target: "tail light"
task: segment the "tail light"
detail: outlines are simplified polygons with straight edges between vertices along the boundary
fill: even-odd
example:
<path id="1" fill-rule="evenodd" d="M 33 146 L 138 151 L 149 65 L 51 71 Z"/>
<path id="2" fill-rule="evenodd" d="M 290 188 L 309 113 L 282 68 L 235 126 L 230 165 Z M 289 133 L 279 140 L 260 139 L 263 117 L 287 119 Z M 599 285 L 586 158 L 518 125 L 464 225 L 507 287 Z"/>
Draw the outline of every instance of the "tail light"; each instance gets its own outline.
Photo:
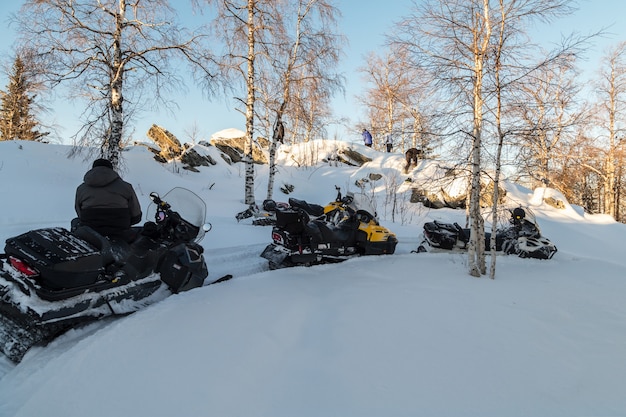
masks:
<path id="1" fill-rule="evenodd" d="M 9 262 L 12 267 L 19 272 L 29 277 L 34 277 L 39 275 L 39 272 L 20 259 L 9 255 Z"/>
<path id="2" fill-rule="evenodd" d="M 275 243 L 280 244 L 284 244 L 283 237 L 280 233 L 276 232 L 272 232 L 272 239 Z"/>

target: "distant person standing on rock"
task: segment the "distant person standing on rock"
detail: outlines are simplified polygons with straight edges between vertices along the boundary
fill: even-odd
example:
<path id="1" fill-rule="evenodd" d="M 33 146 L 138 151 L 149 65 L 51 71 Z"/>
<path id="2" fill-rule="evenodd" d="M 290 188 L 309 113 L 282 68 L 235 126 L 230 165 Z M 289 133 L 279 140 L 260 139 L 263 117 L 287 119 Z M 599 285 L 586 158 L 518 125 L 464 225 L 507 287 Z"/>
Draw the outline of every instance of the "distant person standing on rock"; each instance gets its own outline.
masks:
<path id="1" fill-rule="evenodd" d="M 363 129 L 362 135 L 365 146 L 370 147 L 372 147 L 372 136 L 370 133 L 367 129 Z"/>
<path id="2" fill-rule="evenodd" d="M 392 152 L 393 146 L 393 139 L 391 133 L 387 134 L 385 142 L 386 148 L 387 153 L 388 153 Z"/>
<path id="3" fill-rule="evenodd" d="M 282 144 L 283 142 L 284 144 L 284 136 L 285 132 L 284 125 L 282 121 L 279 121 L 277 126 L 276 137 L 276 141 Z"/>

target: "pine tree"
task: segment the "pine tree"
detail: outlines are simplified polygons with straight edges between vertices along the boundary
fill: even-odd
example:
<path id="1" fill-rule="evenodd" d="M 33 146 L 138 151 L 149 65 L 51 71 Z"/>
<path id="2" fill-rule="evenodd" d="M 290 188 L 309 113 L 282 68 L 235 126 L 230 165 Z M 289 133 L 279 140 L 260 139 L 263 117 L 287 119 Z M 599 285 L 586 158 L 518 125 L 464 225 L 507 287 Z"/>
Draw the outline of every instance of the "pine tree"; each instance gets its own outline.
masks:
<path id="1" fill-rule="evenodd" d="M 35 129 L 39 124 L 32 113 L 32 108 L 34 101 L 35 95 L 30 95 L 31 84 L 28 80 L 23 60 L 19 57 L 16 57 L 11 73 L 9 75 L 9 82 L 7 87 L 7 91 L 0 91 L 0 140 L 12 140 L 17 139 L 24 140 L 39 141 L 49 133 L 47 132 L 41 132 Z"/>

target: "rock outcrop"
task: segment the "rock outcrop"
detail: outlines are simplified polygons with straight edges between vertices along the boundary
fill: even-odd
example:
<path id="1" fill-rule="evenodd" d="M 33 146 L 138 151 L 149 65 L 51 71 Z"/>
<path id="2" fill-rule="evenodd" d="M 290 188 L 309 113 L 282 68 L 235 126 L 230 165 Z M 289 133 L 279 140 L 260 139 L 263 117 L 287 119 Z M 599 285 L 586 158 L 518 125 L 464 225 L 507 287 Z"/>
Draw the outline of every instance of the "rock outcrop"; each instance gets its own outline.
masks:
<path id="1" fill-rule="evenodd" d="M 158 145 L 158 149 L 148 147 L 149 150 L 154 153 L 154 157 L 158 162 L 165 163 L 175 160 L 179 161 L 183 164 L 182 168 L 191 171 L 198 172 L 197 166 L 207 166 L 216 165 L 216 161 L 208 154 L 202 155 L 193 149 L 192 145 L 186 144 L 182 145 L 176 136 L 163 127 L 153 124 L 147 133 L 147 137 Z"/>
<path id="2" fill-rule="evenodd" d="M 179 140 L 173 134 L 163 127 L 153 124 L 147 132 L 147 137 L 153 141 L 159 146 L 160 150 L 158 154 L 163 160 L 168 161 L 180 157 L 184 149 Z"/>
<path id="3" fill-rule="evenodd" d="M 219 149 L 228 158 L 222 158 L 229 163 L 233 163 L 242 162 L 246 153 L 248 143 L 244 131 L 241 137 L 221 137 L 218 135 L 214 135 L 211 139 L 209 143 Z M 253 143 L 252 155 L 254 163 L 261 164 L 267 164 L 269 161 L 265 151 L 269 146 L 269 142 L 266 138 L 258 137 Z"/>

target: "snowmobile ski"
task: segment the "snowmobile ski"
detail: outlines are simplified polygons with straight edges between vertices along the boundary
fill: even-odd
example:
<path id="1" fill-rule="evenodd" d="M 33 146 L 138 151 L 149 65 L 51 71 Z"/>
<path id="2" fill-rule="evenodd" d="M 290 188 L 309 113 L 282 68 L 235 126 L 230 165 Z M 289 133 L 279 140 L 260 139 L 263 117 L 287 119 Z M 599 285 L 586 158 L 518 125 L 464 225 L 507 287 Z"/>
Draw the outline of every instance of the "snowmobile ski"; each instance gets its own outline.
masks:
<path id="1" fill-rule="evenodd" d="M 229 274 L 227 274 L 205 285 L 211 285 L 221 283 L 229 280 L 233 278 L 233 275 Z"/>

